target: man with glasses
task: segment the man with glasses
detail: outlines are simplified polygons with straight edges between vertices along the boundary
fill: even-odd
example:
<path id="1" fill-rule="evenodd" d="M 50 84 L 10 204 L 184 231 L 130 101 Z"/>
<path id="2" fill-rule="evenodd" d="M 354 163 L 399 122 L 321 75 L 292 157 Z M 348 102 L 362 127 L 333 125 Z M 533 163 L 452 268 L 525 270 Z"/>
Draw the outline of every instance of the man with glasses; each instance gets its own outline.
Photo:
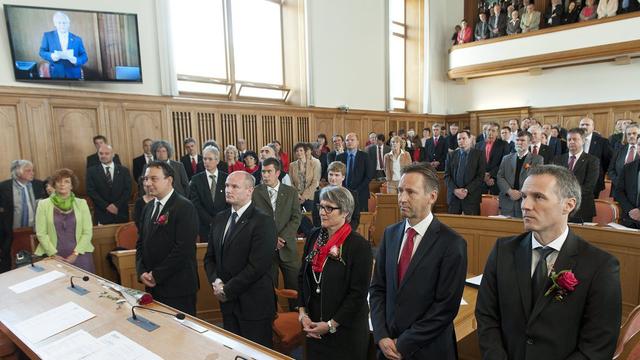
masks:
<path id="1" fill-rule="evenodd" d="M 199 287 L 196 254 L 196 241 L 198 233 L 198 217 L 196 209 L 189 200 L 175 191 L 173 186 L 174 170 L 166 161 L 157 160 L 149 163 L 145 170 L 143 181 L 148 188 L 148 194 L 154 196 L 156 201 L 151 201 L 144 207 L 136 250 L 136 269 L 138 278 L 155 299 L 190 315 L 196 316 L 196 294 Z"/>
<path id="2" fill-rule="evenodd" d="M 281 165 L 278 159 L 268 158 L 263 161 L 261 170 L 262 174 L 262 183 L 256 186 L 252 196 L 252 200 L 256 208 L 261 210 L 275 220 L 277 236 L 277 243 L 274 254 L 272 272 L 274 283 L 274 287 L 278 287 L 278 269 L 282 270 L 285 288 L 297 290 L 298 284 L 297 278 L 300 267 L 296 244 L 296 235 L 302 216 L 298 199 L 298 194 L 296 189 L 280 182 Z M 291 309 L 296 308 L 296 299 L 290 299 L 289 303 Z"/>

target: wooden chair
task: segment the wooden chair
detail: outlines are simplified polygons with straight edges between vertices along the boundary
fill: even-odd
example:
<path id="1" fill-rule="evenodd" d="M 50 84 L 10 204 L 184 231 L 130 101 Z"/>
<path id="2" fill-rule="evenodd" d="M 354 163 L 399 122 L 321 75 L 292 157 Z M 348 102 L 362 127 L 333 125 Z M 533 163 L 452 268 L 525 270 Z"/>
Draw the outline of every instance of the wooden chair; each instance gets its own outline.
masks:
<path id="1" fill-rule="evenodd" d="M 8 336 L 1 332 L 0 333 L 0 359 L 9 359 L 18 358 L 15 353 L 17 349 L 15 345 Z"/>
<path id="2" fill-rule="evenodd" d="M 380 185 L 379 192 L 385 194 L 389 193 L 388 192 L 387 186 L 387 182 L 386 181 L 384 182 Z"/>
<path id="3" fill-rule="evenodd" d="M 12 269 L 15 265 L 15 258 L 17 253 L 21 251 L 27 251 L 32 252 L 31 243 L 31 236 L 34 235 L 34 229 L 29 227 L 24 227 L 22 228 L 17 228 L 13 230 L 12 239 L 11 249 Z"/>
<path id="4" fill-rule="evenodd" d="M 136 226 L 134 222 L 130 222 L 120 226 L 116 232 L 115 236 L 116 242 L 116 247 L 125 249 L 132 250 L 136 248 L 136 244 L 138 237 L 138 231 Z"/>
<path id="5" fill-rule="evenodd" d="M 605 187 L 599 194 L 598 199 L 605 200 L 613 201 L 613 199 L 611 196 L 611 192 L 612 184 L 611 180 L 605 180 L 604 185 L 605 183 Z"/>
<path id="6" fill-rule="evenodd" d="M 603 226 L 611 222 L 618 223 L 619 220 L 620 208 L 616 202 L 607 200 L 597 199 L 595 201 L 596 211 L 596 215 L 593 219 L 593 221 Z"/>
<path id="7" fill-rule="evenodd" d="M 499 215 L 499 198 L 495 195 L 483 194 L 482 197 L 480 207 L 481 208 L 480 215 L 483 216 L 492 216 Z"/>
<path id="8" fill-rule="evenodd" d="M 371 242 L 371 234 L 373 233 L 376 214 L 375 212 L 361 212 L 360 215 L 359 224 L 357 230 L 358 233 Z"/>
<path id="9" fill-rule="evenodd" d="M 304 338 L 301 325 L 298 319 L 299 313 L 296 311 L 289 311 L 282 309 L 281 305 L 278 302 L 278 310 L 272 326 L 273 332 L 273 341 L 275 350 L 284 354 L 290 354 L 293 349 L 302 345 Z M 280 289 L 276 288 L 275 292 L 278 297 L 289 299 L 297 299 L 298 295 L 297 290 L 285 289 Z"/>
<path id="10" fill-rule="evenodd" d="M 621 327 L 620 334 L 614 355 L 612 359 L 640 359 L 640 306 L 636 306 L 632 311 Z M 635 357 L 630 357 L 631 353 L 635 355 Z"/>
<path id="11" fill-rule="evenodd" d="M 370 192 L 370 195 L 368 201 L 368 206 L 369 212 L 374 212 L 376 211 L 377 203 L 377 197 L 375 193 Z"/>

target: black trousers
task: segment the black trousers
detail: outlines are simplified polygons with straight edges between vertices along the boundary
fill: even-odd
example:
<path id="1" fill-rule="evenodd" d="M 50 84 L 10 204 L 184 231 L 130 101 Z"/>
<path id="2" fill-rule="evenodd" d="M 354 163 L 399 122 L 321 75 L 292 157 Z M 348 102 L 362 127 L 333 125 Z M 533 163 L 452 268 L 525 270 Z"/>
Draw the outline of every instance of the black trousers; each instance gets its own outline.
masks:
<path id="1" fill-rule="evenodd" d="M 224 329 L 254 342 L 260 344 L 269 348 L 273 348 L 272 337 L 272 319 L 258 320 L 243 320 L 232 314 L 223 314 L 223 323 Z"/>
<path id="2" fill-rule="evenodd" d="M 184 313 L 189 315 L 196 316 L 196 304 L 197 296 L 196 294 L 178 297 L 169 297 L 159 296 L 151 293 L 155 300 L 172 307 Z"/>
<path id="3" fill-rule="evenodd" d="M 448 208 L 448 213 L 453 214 L 460 214 L 464 213 L 466 215 L 480 215 L 480 200 L 471 201 L 468 196 L 463 201 L 453 195 L 451 199 L 450 197 L 450 202 Z"/>

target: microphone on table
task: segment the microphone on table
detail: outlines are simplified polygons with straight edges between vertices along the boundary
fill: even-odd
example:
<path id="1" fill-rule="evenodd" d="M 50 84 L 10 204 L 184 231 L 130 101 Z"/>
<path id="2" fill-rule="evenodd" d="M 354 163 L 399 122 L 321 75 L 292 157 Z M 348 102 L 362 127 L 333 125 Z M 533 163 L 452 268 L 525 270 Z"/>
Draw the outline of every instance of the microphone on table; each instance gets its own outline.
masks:
<path id="1" fill-rule="evenodd" d="M 85 275 L 86 276 L 71 276 L 70 278 L 70 282 L 71 288 L 75 288 L 75 286 L 73 280 L 75 278 L 80 278 L 85 282 L 89 280 L 89 276 Z"/>
<path id="2" fill-rule="evenodd" d="M 133 306 L 132 305 L 131 313 L 132 311 L 132 316 L 133 320 L 137 320 L 137 317 L 135 313 L 135 308 L 138 308 L 150 311 L 172 316 L 179 320 L 184 320 L 186 316 L 185 315 L 184 313 L 172 313 L 154 309 L 137 305 Z"/>

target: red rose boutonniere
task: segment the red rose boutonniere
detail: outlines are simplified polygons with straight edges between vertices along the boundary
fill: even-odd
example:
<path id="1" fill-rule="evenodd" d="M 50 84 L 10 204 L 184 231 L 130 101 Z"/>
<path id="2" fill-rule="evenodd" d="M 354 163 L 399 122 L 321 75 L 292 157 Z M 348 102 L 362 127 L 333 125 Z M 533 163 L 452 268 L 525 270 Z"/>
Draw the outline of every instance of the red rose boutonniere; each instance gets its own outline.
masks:
<path id="1" fill-rule="evenodd" d="M 526 163 L 522 165 L 524 166 L 523 167 L 525 171 L 529 169 L 530 167 L 531 169 L 531 165 L 530 163 Z"/>
<path id="2" fill-rule="evenodd" d="M 168 214 L 163 214 L 158 217 L 155 223 L 157 225 L 163 225 L 167 224 L 168 220 Z"/>
<path id="3" fill-rule="evenodd" d="M 564 270 L 557 273 L 554 271 L 551 272 L 550 277 L 553 283 L 553 285 L 549 288 L 544 296 L 553 295 L 556 300 L 560 301 L 566 296 L 570 293 L 574 291 L 576 286 L 580 283 L 571 270 Z"/>
<path id="4" fill-rule="evenodd" d="M 328 256 L 332 259 L 335 260 L 339 261 L 343 264 L 346 265 L 346 264 L 342 258 L 341 256 L 342 250 L 342 246 L 339 248 L 335 245 L 330 248 Z"/>

